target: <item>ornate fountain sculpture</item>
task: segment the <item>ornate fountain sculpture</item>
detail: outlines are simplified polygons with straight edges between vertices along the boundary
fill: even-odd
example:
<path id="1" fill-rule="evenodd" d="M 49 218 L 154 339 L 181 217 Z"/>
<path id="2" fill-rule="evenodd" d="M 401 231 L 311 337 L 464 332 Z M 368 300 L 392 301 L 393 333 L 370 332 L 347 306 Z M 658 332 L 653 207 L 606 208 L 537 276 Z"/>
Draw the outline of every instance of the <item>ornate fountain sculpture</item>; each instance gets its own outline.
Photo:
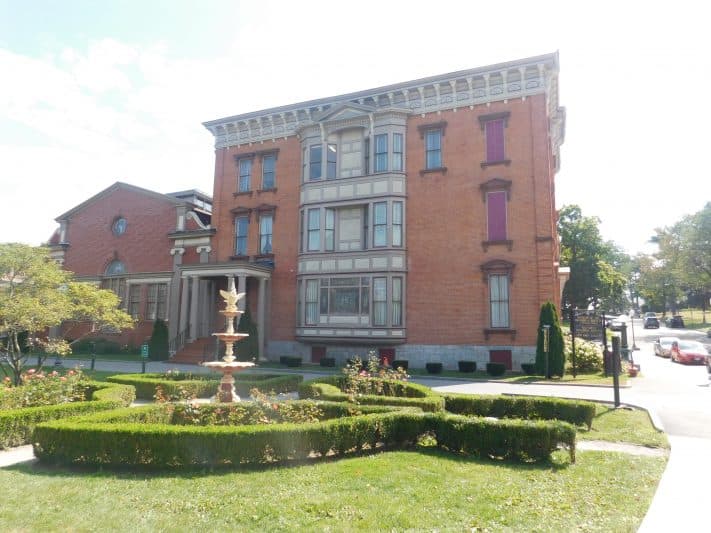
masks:
<path id="1" fill-rule="evenodd" d="M 237 293 L 232 283 L 228 291 L 219 290 L 225 302 L 225 309 L 218 312 L 226 318 L 225 332 L 212 334 L 225 343 L 226 351 L 222 361 L 214 361 L 201 363 L 206 367 L 217 370 L 223 373 L 215 399 L 220 402 L 237 402 L 241 401 L 235 390 L 233 373 L 255 366 L 252 362 L 235 361 L 233 353 L 233 347 L 235 343 L 250 335 L 246 333 L 236 333 L 234 329 L 234 319 L 244 312 L 237 309 L 237 303 L 244 297 L 244 293 Z"/>

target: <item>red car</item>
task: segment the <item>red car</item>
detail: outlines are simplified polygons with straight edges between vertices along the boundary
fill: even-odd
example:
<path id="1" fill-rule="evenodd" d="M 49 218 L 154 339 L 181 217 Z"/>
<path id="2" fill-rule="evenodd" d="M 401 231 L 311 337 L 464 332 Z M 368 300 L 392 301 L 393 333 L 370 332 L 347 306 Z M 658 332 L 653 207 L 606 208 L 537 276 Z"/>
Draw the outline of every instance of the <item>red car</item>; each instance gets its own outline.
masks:
<path id="1" fill-rule="evenodd" d="M 680 340 L 680 341 L 672 343 L 670 353 L 671 361 L 674 362 L 698 364 L 705 364 L 709 354 L 704 345 L 696 341 L 692 341 Z"/>

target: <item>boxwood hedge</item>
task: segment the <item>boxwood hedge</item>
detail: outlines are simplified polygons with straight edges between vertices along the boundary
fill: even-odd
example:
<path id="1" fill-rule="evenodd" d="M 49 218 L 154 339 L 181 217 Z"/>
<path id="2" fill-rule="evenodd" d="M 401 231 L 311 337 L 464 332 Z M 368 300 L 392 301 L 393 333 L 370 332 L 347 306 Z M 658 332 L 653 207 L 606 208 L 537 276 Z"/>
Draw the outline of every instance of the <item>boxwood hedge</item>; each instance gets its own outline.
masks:
<path id="1" fill-rule="evenodd" d="M 484 417 L 559 420 L 576 425 L 586 425 L 590 430 L 596 410 L 594 403 L 588 401 L 572 400 L 546 397 L 495 395 L 475 395 L 450 393 L 452 394 L 444 394 L 445 406 L 446 411 L 458 414 L 469 415 Z"/>
<path id="2" fill-rule="evenodd" d="M 136 398 L 153 401 L 157 389 L 160 385 L 165 397 L 184 396 L 192 396 L 202 398 L 213 396 L 216 392 L 220 379 L 211 374 L 199 375 L 192 375 L 187 379 L 176 380 L 159 373 L 148 373 L 144 374 L 122 374 L 106 378 L 108 382 L 132 385 L 136 390 Z M 238 374 L 234 376 L 236 393 L 241 396 L 248 396 L 251 389 L 256 388 L 263 392 L 273 392 L 278 393 L 294 391 L 303 380 L 303 376 L 294 374 Z"/>
<path id="3" fill-rule="evenodd" d="M 365 405 L 387 405 L 405 407 L 416 407 L 428 412 L 435 412 L 444 410 L 444 400 L 442 396 L 434 392 L 426 386 L 397 380 L 378 380 L 383 387 L 383 395 L 367 394 L 358 395 L 355 399 L 358 404 Z M 299 385 L 299 398 L 316 398 L 322 400 L 341 402 L 350 401 L 350 397 L 339 388 L 343 382 L 343 376 L 327 376 L 308 381 Z"/>
<path id="4" fill-rule="evenodd" d="M 135 390 L 132 386 L 107 383 L 89 382 L 86 395 L 89 400 L 55 405 L 0 410 L 0 449 L 22 445 L 29 443 L 33 430 L 37 424 L 41 422 L 128 406 L 135 398 Z"/>
<path id="5" fill-rule="evenodd" d="M 37 426 L 33 436 L 35 454 L 41 461 L 62 464 L 80 464 L 158 468 L 219 466 L 299 460 L 321 456 L 338 456 L 376 447 L 399 449 L 411 446 L 424 434 L 434 435 L 438 446 L 453 452 L 502 459 L 529 461 L 545 460 L 560 444 L 569 447 L 572 461 L 575 453 L 575 429 L 570 424 L 554 421 L 491 420 L 438 413 L 425 413 L 412 409 L 360 406 L 356 408 L 364 414 L 351 416 L 352 404 L 329 404 L 330 419 L 313 423 L 224 426 L 171 425 L 171 406 L 164 404 L 115 411 L 43 423 Z"/>

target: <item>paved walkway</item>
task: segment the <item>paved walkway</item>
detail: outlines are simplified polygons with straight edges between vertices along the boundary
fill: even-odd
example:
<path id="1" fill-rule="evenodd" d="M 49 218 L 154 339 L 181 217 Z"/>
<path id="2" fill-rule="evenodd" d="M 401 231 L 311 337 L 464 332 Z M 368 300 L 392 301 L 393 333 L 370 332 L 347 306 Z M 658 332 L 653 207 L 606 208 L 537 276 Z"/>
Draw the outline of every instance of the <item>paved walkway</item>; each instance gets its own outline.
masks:
<path id="1" fill-rule="evenodd" d="M 711 439 L 668 435 L 672 447 L 667 466 L 652 503 L 639 530 L 643 533 L 666 532 L 676 530 L 686 533 L 710 531 L 711 527 L 708 523 L 707 510 L 709 490 L 708 485 L 711 478 Z M 469 382 L 457 379 L 415 376 L 412 381 L 424 384 L 442 392 L 454 392 L 496 394 L 515 394 L 572 398 L 612 402 L 614 393 L 611 388 L 588 386 L 526 384 L 515 384 L 496 382 Z M 654 424 L 660 430 L 664 429 L 648 393 L 637 393 L 633 387 L 620 390 L 622 403 L 647 409 Z M 0 467 L 33 460 L 32 446 L 24 446 L 0 452 Z M 126 372 L 141 372 L 141 363 L 103 362 L 96 369 Z M 175 365 L 151 362 L 146 364 L 146 372 L 161 372 L 171 367 L 195 372 L 204 369 L 190 365 Z M 302 373 L 307 380 L 323 374 L 317 371 L 289 370 L 278 369 L 279 372 L 290 371 Z M 581 442 L 580 449 L 610 449 L 607 445 Z M 634 448 L 615 450 L 630 453 L 640 452 Z M 75 363 L 67 360 L 64 365 L 71 368 Z M 82 361 L 84 365 L 88 367 L 88 362 Z M 264 369 L 270 371 L 277 369 Z"/>

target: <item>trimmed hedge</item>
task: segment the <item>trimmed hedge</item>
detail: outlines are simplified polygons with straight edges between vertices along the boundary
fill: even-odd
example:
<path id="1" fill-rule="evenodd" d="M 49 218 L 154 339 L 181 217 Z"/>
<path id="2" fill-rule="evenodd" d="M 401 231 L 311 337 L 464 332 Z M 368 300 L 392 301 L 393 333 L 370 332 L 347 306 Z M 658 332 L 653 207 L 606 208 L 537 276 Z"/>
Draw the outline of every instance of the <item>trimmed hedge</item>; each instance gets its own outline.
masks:
<path id="1" fill-rule="evenodd" d="M 506 366 L 504 363 L 488 362 L 486 365 L 486 371 L 488 375 L 495 376 L 499 376 L 503 375 L 506 371 Z"/>
<path id="2" fill-rule="evenodd" d="M 302 365 L 302 358 L 293 356 L 280 356 L 279 361 L 282 365 L 290 367 L 298 367 Z"/>
<path id="3" fill-rule="evenodd" d="M 144 374 L 121 374 L 106 378 L 107 382 L 131 385 L 135 387 L 137 399 L 153 400 L 158 386 L 162 388 L 164 395 L 169 397 L 184 394 L 197 397 L 210 397 L 216 394 L 220 380 L 209 374 L 202 376 L 193 375 L 192 379 L 180 380 L 168 379 L 164 374 L 152 373 Z M 273 392 L 277 393 L 295 391 L 303 379 L 301 375 L 265 374 L 234 374 L 235 384 L 235 389 L 238 395 L 247 396 L 252 388 L 256 388 L 263 392 Z"/>
<path id="4" fill-rule="evenodd" d="M 336 362 L 334 357 L 324 357 L 320 359 L 319 363 L 321 367 L 335 367 Z"/>
<path id="5" fill-rule="evenodd" d="M 593 402 L 543 397 L 497 395 L 475 395 L 451 393 L 444 395 L 446 411 L 458 414 L 484 417 L 558 420 L 570 423 L 577 426 L 584 425 L 590 430 L 596 410 Z"/>
<path id="6" fill-rule="evenodd" d="M 442 396 L 433 392 L 430 388 L 412 383 L 394 380 L 378 380 L 384 388 L 384 395 L 376 395 L 366 394 L 356 396 L 357 403 L 363 405 L 386 405 L 406 407 L 416 407 L 428 412 L 435 412 L 444 410 L 444 400 Z M 339 402 L 346 402 L 350 400 L 349 395 L 341 391 L 340 387 L 343 381 L 343 376 L 328 376 L 308 381 L 301 384 L 298 389 L 300 398 L 313 398 L 323 400 Z"/>
<path id="7" fill-rule="evenodd" d="M 425 366 L 428 373 L 433 374 L 440 374 L 442 371 L 443 367 L 442 363 L 436 362 L 430 362 L 425 364 Z"/>
<path id="8" fill-rule="evenodd" d="M 521 366 L 523 372 L 527 375 L 535 375 L 536 373 L 536 364 L 534 363 L 522 363 Z"/>
<path id="9" fill-rule="evenodd" d="M 476 371 L 477 364 L 476 361 L 458 361 L 458 368 L 459 372 L 466 373 L 472 373 Z"/>
<path id="10" fill-rule="evenodd" d="M 67 403 L 46 406 L 30 407 L 15 409 L 0 410 L 0 449 L 23 445 L 29 443 L 35 426 L 39 423 L 52 420 L 128 406 L 135 398 L 135 390 L 132 386 L 93 382 L 89 382 L 87 393 L 88 401 Z"/>
<path id="11" fill-rule="evenodd" d="M 528 461 L 545 460 L 561 444 L 569 447 L 572 461 L 575 457 L 575 428 L 563 422 L 497 421 L 442 414 L 430 414 L 406 410 L 371 412 L 358 416 L 349 416 L 345 410 L 336 418 L 314 423 L 228 426 L 207 426 L 169 425 L 171 411 L 168 405 L 157 405 L 44 423 L 36 427 L 33 437 L 35 454 L 43 462 L 66 464 L 84 464 L 123 467 L 171 468 L 182 467 L 233 466 L 249 463 L 269 463 L 290 460 L 303 460 L 318 455 L 342 455 L 382 446 L 392 449 L 408 448 L 425 434 L 435 435 L 438 446 L 453 452 L 472 454 L 482 457 Z M 330 406 L 335 415 L 339 407 Z"/>

